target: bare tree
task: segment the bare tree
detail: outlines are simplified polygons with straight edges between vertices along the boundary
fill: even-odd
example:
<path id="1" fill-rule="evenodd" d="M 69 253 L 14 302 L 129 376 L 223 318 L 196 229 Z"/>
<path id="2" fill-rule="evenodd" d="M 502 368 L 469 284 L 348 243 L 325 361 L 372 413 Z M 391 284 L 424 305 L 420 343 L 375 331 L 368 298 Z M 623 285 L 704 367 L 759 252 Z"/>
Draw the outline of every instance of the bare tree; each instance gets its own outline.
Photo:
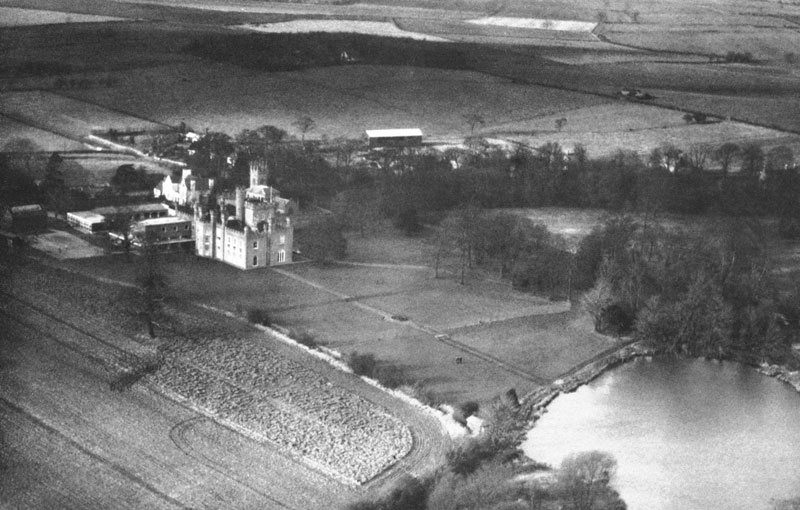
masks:
<path id="1" fill-rule="evenodd" d="M 155 322 L 162 312 L 168 286 L 168 281 L 163 269 L 159 247 L 151 237 L 142 239 L 142 250 L 136 270 L 136 311 L 146 324 L 150 338 L 155 338 Z"/>
<path id="2" fill-rule="evenodd" d="M 597 451 L 591 451 L 570 455 L 563 460 L 557 475 L 558 485 L 561 490 L 570 510 L 592 510 L 601 499 L 608 499 L 609 493 L 613 493 L 609 486 L 616 470 L 616 460 L 608 453 Z"/>
<path id="3" fill-rule="evenodd" d="M 742 147 L 741 153 L 742 155 L 742 171 L 748 175 L 754 177 L 762 170 L 765 158 L 763 150 L 758 144 L 751 143 Z"/>
<path id="4" fill-rule="evenodd" d="M 704 145 L 698 144 L 692 144 L 686 154 L 690 168 L 693 171 L 700 172 L 704 170 L 710 153 L 709 148 Z"/>
<path id="5" fill-rule="evenodd" d="M 478 113 L 474 112 L 473 113 L 465 114 L 463 117 L 470 127 L 470 134 L 473 135 L 475 127 L 479 124 L 482 126 L 485 124 L 485 120 L 483 116 Z"/>
<path id="6" fill-rule="evenodd" d="M 723 176 L 727 176 L 731 164 L 736 156 L 740 151 L 740 147 L 736 144 L 728 141 L 716 149 L 713 155 L 713 159 L 720 164 L 722 168 Z"/>
<path id="7" fill-rule="evenodd" d="M 120 245 L 123 249 L 126 259 L 129 261 L 132 244 L 132 232 L 133 222 L 125 215 L 120 214 L 112 217 L 107 226 L 110 234 L 114 237 L 118 238 Z"/>
<path id="8" fill-rule="evenodd" d="M 305 137 L 308 132 L 314 130 L 316 126 L 315 122 L 310 116 L 304 115 L 297 118 L 293 124 L 301 133 L 301 141 L 305 147 Z"/>
<path id="9" fill-rule="evenodd" d="M 555 124 L 556 130 L 560 132 L 564 127 L 567 123 L 567 119 L 565 118 L 560 118 L 555 121 Z"/>

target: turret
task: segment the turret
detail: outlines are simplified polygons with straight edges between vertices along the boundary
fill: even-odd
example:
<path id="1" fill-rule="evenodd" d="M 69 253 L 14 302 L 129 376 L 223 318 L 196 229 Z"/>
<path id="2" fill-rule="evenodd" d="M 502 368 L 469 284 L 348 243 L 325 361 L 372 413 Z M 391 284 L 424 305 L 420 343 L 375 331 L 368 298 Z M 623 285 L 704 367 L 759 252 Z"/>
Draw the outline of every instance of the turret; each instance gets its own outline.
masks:
<path id="1" fill-rule="evenodd" d="M 266 161 L 263 159 L 255 159 L 250 164 L 250 188 L 261 185 L 267 185 L 268 177 L 268 169 Z"/>

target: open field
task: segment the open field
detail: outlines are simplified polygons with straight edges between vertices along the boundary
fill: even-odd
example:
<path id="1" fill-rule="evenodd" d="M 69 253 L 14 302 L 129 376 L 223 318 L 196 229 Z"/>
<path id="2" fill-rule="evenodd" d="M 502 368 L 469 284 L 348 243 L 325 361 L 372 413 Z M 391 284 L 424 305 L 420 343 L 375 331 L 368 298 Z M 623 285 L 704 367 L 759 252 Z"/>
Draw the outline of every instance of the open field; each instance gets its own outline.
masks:
<path id="1" fill-rule="evenodd" d="M 169 323 L 175 332 L 161 332 L 163 367 L 129 392 L 115 393 L 108 390 L 110 358 L 97 352 L 135 341 L 128 336 L 140 325 L 123 326 L 126 314 L 108 313 L 122 306 L 112 297 L 121 288 L 33 264 L 15 267 L 10 285 L 16 295 L 36 303 L 35 308 L 16 300 L 4 300 L 0 320 L 14 324 L 2 340 L 31 350 L 32 363 L 41 363 L 45 351 L 49 368 L 31 368 L 11 349 L 3 348 L 3 389 L 0 397 L 49 424 L 44 429 L 63 438 L 92 461 L 104 463 L 180 508 L 209 504 L 209 496 L 219 498 L 214 508 L 263 508 L 264 503 L 282 508 L 323 508 L 357 495 L 335 479 L 364 481 L 381 475 L 365 489 L 377 492 L 400 472 L 383 470 L 396 463 L 403 472 L 421 473 L 434 467 L 442 452 L 443 440 L 437 420 L 376 389 L 238 321 L 200 313 L 193 307 L 171 309 Z M 60 473 L 61 487 L 82 486 L 80 471 Z M 80 508 L 82 495 L 67 494 L 65 508 Z M 20 476 L 11 480 L 24 480 L 28 451 L 20 450 Z M 48 350 L 25 340 L 34 332 L 39 342 L 55 344 Z M 138 447 L 144 452 L 151 442 L 159 442 L 149 457 L 139 459 Z M 141 430 L 133 440 L 119 443 L 126 432 Z M 71 383 L 76 378 L 85 378 L 90 392 Z M 146 410 L 124 409 L 131 399 Z M 178 405 L 160 396 L 161 391 L 184 405 Z M 22 492 L 17 501 L 27 505 L 29 496 Z M 221 497 L 216 487 L 232 484 Z M 207 467 L 215 481 L 203 481 Z M 166 477 L 157 470 L 175 470 Z M 108 400 L 100 406 L 95 396 Z M 126 428 L 130 416 L 137 422 Z M 161 418 L 162 408 L 171 414 Z M 394 416 L 403 416 L 405 426 Z"/>
<path id="2" fill-rule="evenodd" d="M 176 295 L 235 312 L 238 305 L 268 310 L 273 321 L 280 326 L 309 332 L 317 341 L 343 353 L 354 351 L 373 353 L 380 359 L 402 366 L 410 376 L 422 381 L 440 399 L 451 402 L 473 399 L 487 401 L 511 387 L 528 392 L 538 385 L 535 374 L 526 375 L 510 372 L 490 360 L 471 355 L 458 347 L 437 341 L 432 330 L 423 324 L 414 324 L 415 316 L 409 321 L 390 320 L 386 317 L 400 312 L 396 310 L 379 310 L 357 299 L 347 299 L 335 290 L 326 288 L 319 282 L 306 283 L 288 275 L 271 270 L 243 272 L 225 265 L 204 260 L 187 263 L 186 257 L 176 256 L 168 271 Z M 131 281 L 131 264 L 104 257 L 70 261 L 70 266 L 95 276 Z M 388 292 L 403 285 L 403 280 L 419 280 L 418 270 L 395 272 L 395 278 L 372 283 Z M 488 350 L 500 355 L 503 346 L 490 346 Z M 456 303 L 459 295 L 451 295 L 449 303 Z M 465 361 L 459 366 L 453 362 L 459 356 Z M 195 278 L 200 271 L 204 276 L 201 282 Z M 338 279 L 335 269 L 331 277 Z M 448 303 L 438 303 L 440 309 Z M 495 306 L 503 306 L 499 300 Z"/>
<path id="3" fill-rule="evenodd" d="M 4 115 L 33 126 L 40 127 L 58 133 L 76 137 L 85 137 L 95 131 L 105 131 L 112 129 L 122 132 L 156 131 L 163 130 L 165 126 L 151 121 L 57 94 L 43 91 L 32 91 L 28 92 L 8 92 L 0 94 L 0 112 Z"/>
<path id="4" fill-rule="evenodd" d="M 68 91 L 69 95 L 174 125 L 184 121 L 198 131 L 207 128 L 233 134 L 269 123 L 296 133 L 293 123 L 298 116 L 308 114 L 314 118 L 317 128 L 308 135 L 316 138 L 323 135 L 359 138 L 365 129 L 393 126 L 419 126 L 426 135 L 439 136 L 469 132 L 462 116 L 478 110 L 489 124 L 557 112 L 563 109 L 602 103 L 607 100 L 592 96 L 553 89 L 522 85 L 476 73 L 418 68 L 378 66 L 347 66 L 272 73 L 245 70 L 229 65 L 208 63 L 202 66 L 191 65 L 149 69 L 114 74 L 119 78 L 115 87 Z"/>
<path id="5" fill-rule="evenodd" d="M 710 25 L 676 26 L 654 25 L 626 25 L 609 27 L 602 32 L 605 41 L 658 51 L 686 52 L 708 55 L 725 55 L 728 51 L 752 54 L 754 60 L 769 61 L 784 64 L 786 53 L 796 53 L 800 43 L 800 36 L 796 25 L 774 20 L 776 26 L 764 26 L 762 21 L 758 19 L 759 27 L 736 24 L 726 26 Z"/>
<path id="6" fill-rule="evenodd" d="M 57 259 L 68 258 L 83 258 L 94 257 L 103 255 L 102 249 L 70 233 L 62 231 L 53 230 L 48 232 L 29 237 L 28 241 L 31 247 Z"/>
<path id="7" fill-rule="evenodd" d="M 622 101 L 617 103 L 579 109 L 495 127 L 490 132 L 480 131 L 487 136 L 516 141 L 532 147 L 537 147 L 549 142 L 558 142 L 562 147 L 571 148 L 580 143 L 586 148 L 590 157 L 607 156 L 621 149 L 646 155 L 654 148 L 669 143 L 684 149 L 694 145 L 704 145 L 713 149 L 727 142 L 743 144 L 756 143 L 766 148 L 778 145 L 787 145 L 795 149 L 800 148 L 800 136 L 740 122 L 724 121 L 705 124 L 688 124 L 683 120 L 681 111 L 658 108 Z M 557 119 L 568 119 L 561 131 L 554 129 Z"/>
<path id="8" fill-rule="evenodd" d="M 320 509 L 349 496 L 342 486 L 265 446 L 248 439 L 140 386 L 124 393 L 111 392 L 96 366 L 45 337 L 39 330 L 23 326 L 2 316 L 4 352 L 0 401 L 0 422 L 5 433 L 9 464 L 0 480 L 0 503 L 11 508 L 61 508 L 65 509 L 106 508 L 259 508 Z"/>
<path id="9" fill-rule="evenodd" d="M 267 310 L 275 324 L 311 334 L 316 341 L 343 353 L 355 351 L 375 354 L 378 358 L 400 366 L 439 398 L 452 403 L 472 399 L 485 401 L 511 387 L 528 392 L 569 365 L 610 346 L 607 339 L 572 325 L 575 317 L 564 313 L 568 306 L 513 291 L 507 285 L 473 278 L 464 287 L 451 278 L 435 279 L 424 254 L 431 248 L 425 238 L 406 238 L 386 230 L 375 240 L 360 240 L 350 247 L 350 262 L 329 266 L 302 264 L 245 273 L 221 264 L 181 256 L 168 264 L 177 295 L 235 312 L 251 307 Z M 517 320 L 531 319 L 539 315 L 553 316 L 553 333 L 543 337 L 538 349 L 529 356 L 516 346 L 511 353 L 499 334 L 482 343 L 478 336 L 463 344 L 455 337 L 446 337 L 452 332 L 498 325 L 504 330 Z M 69 262 L 74 267 L 111 278 L 130 279 L 125 263 L 112 259 L 101 258 Z M 556 354 L 539 359 L 547 349 L 575 354 L 562 359 Z M 525 326 L 519 326 L 510 333 L 520 339 L 527 337 Z M 375 249 L 387 239 L 391 239 L 391 250 Z M 204 275 L 201 282 L 194 277 L 198 272 Z M 455 358 L 462 358 L 464 363 L 456 364 Z"/>
<path id="10" fill-rule="evenodd" d="M 60 154 L 64 161 L 64 173 L 67 183 L 72 186 L 107 186 L 119 165 L 132 165 L 137 168 L 144 168 L 147 172 L 166 176 L 172 174 L 172 168 L 150 160 L 140 158 L 130 155 L 107 152 L 96 152 L 92 153 L 74 153 Z"/>
<path id="11" fill-rule="evenodd" d="M 623 87 L 639 87 L 657 94 L 655 103 L 800 130 L 795 100 L 800 88 L 800 78 L 784 67 L 699 63 L 701 57 L 625 50 L 622 46 L 580 54 L 565 44 L 542 43 L 541 47 L 514 46 L 465 48 L 466 67 L 505 78 L 471 72 L 384 66 L 338 66 L 279 73 L 246 69 L 223 63 L 214 63 L 188 55 L 183 48 L 199 37 L 236 32 L 208 27 L 147 23 L 108 23 L 101 30 L 87 31 L 82 24 L 55 27 L 53 32 L 44 33 L 36 27 L 16 30 L 15 37 L 2 41 L 5 51 L 3 66 L 21 71 L 0 82 L 0 87 L 19 89 L 53 89 L 61 94 L 172 125 L 184 121 L 196 130 L 209 129 L 233 133 L 268 123 L 296 133 L 293 123 L 298 116 L 311 115 L 318 127 L 308 135 L 360 137 L 364 129 L 391 126 L 414 126 L 435 137 L 462 137 L 470 131 L 462 116 L 478 111 L 486 120 L 486 129 L 601 104 Z M 459 24 L 482 30 L 487 28 L 462 22 L 481 16 L 457 17 L 411 17 L 398 23 L 444 23 Z M 609 141 L 596 137 L 591 143 L 614 147 L 619 143 L 650 144 L 648 139 L 621 140 L 612 131 Z M 740 106 L 769 97 L 768 113 Z M 108 56 L 99 60 L 85 57 L 102 50 Z M 515 29 L 559 34 L 572 33 L 553 30 Z M 281 4 L 293 8 L 312 8 L 304 4 Z M 42 63 L 33 72 L 27 62 Z M 699 103 L 693 98 L 700 93 L 707 98 Z M 715 142 L 725 132 L 711 134 Z M 45 71 L 57 63 L 58 70 Z"/>
<path id="12" fill-rule="evenodd" d="M 449 332 L 452 338 L 471 347 L 481 349 L 488 345 L 502 344 L 505 356 L 522 369 L 536 373 L 547 379 L 555 379 L 583 361 L 588 359 L 605 349 L 613 347 L 616 342 L 612 339 L 594 332 L 590 317 L 570 312 L 563 314 L 540 316 L 519 317 L 488 325 L 480 325 L 461 328 Z"/>
<path id="13" fill-rule="evenodd" d="M 43 151 L 49 152 L 56 151 L 84 150 L 88 147 L 80 142 L 54 133 L 33 127 L 29 125 L 12 119 L 0 114 L 0 148 L 2 150 L 2 146 L 15 139 L 25 139 L 34 143 L 36 147 Z"/>
<path id="14" fill-rule="evenodd" d="M 791 129 L 795 132 L 800 131 L 800 103 L 795 99 L 782 95 L 773 95 L 766 93 L 743 96 L 733 92 L 717 94 L 655 89 L 651 92 L 658 97 L 657 103 L 699 111 L 712 111 L 724 116 L 728 116 L 737 119 L 745 119 L 768 126 L 777 126 Z"/>
<path id="15" fill-rule="evenodd" d="M 90 15 L 85 15 L 42 10 L 35 10 L 5 7 L 0 7 L 0 27 L 22 26 L 29 25 L 41 25 L 65 23 L 76 23 L 99 22 L 116 21 L 122 19 L 113 17 Z"/>

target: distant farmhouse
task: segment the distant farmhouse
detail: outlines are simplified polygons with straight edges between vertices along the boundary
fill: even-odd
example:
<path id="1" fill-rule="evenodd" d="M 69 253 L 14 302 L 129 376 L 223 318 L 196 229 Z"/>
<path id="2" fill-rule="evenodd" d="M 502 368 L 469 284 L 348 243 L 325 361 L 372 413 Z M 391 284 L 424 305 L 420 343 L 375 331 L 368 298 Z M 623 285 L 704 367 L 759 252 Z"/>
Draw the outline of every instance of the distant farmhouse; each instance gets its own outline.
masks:
<path id="1" fill-rule="evenodd" d="M 289 263 L 292 261 L 293 227 L 291 223 L 292 206 L 289 200 L 281 197 L 278 191 L 267 185 L 267 169 L 265 163 L 257 162 L 250 165 L 250 188 L 237 188 L 234 194 L 220 199 L 220 215 L 213 209 L 205 213 L 196 206 L 194 220 L 196 239 L 196 251 L 198 255 L 227 263 L 242 270 Z M 236 215 L 228 217 L 222 217 L 225 213 L 227 204 L 232 201 L 234 205 Z"/>
<path id="2" fill-rule="evenodd" d="M 47 213 L 41 205 L 35 204 L 28 205 L 12 206 L 5 211 L 3 215 L 3 229 L 7 228 L 11 232 L 15 234 L 25 234 L 38 232 L 47 230 Z"/>
<path id="3" fill-rule="evenodd" d="M 171 176 L 166 176 L 162 182 L 155 188 L 153 193 L 155 198 L 162 198 L 168 202 L 181 206 L 193 206 L 201 202 L 201 200 L 209 194 L 214 185 L 214 179 L 202 178 L 192 175 L 192 169 L 184 169 L 179 182 L 173 182 Z"/>
<path id="4" fill-rule="evenodd" d="M 366 131 L 370 149 L 377 148 L 399 148 L 420 146 L 422 143 L 422 130 L 415 128 L 410 129 L 392 129 L 370 130 Z"/>

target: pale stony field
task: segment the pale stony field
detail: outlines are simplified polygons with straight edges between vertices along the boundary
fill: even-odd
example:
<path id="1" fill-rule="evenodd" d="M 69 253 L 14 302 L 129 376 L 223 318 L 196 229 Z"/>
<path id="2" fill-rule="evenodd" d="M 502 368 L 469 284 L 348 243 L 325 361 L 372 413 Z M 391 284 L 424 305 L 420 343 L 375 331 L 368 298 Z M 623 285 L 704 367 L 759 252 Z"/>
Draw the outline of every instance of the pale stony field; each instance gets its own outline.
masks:
<path id="1" fill-rule="evenodd" d="M 79 23 L 100 22 L 117 21 L 123 19 L 114 17 L 91 15 L 77 14 L 46 10 L 40 10 L 9 7 L 0 7 L 0 27 L 7 27 L 69 23 Z"/>
<path id="2" fill-rule="evenodd" d="M 293 21 L 254 25 L 243 25 L 236 27 L 256 32 L 271 33 L 288 33 L 292 34 L 320 32 L 335 33 L 355 33 L 388 37 L 397 37 L 431 41 L 444 42 L 448 41 L 447 39 L 415 32 L 402 30 L 393 23 L 389 22 L 342 20 L 293 20 Z"/>

